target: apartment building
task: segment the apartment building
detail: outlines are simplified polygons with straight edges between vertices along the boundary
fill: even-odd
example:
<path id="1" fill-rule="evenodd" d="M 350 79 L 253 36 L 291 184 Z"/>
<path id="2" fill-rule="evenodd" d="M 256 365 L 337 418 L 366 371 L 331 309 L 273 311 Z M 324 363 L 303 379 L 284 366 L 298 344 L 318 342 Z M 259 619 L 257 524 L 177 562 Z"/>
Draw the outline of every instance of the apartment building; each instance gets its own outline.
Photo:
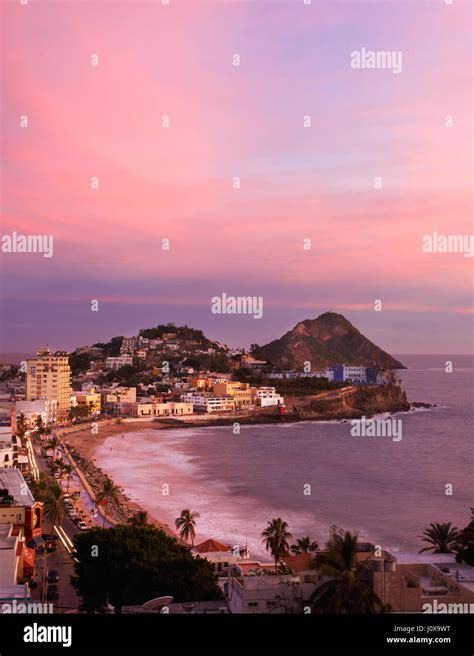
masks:
<path id="1" fill-rule="evenodd" d="M 200 394 L 190 392 L 181 395 L 181 401 L 192 404 L 195 412 L 201 412 L 206 413 L 231 411 L 235 409 L 235 403 L 233 397 L 216 396 L 212 395 Z"/>
<path id="2" fill-rule="evenodd" d="M 138 339 L 135 335 L 135 337 L 126 337 L 123 339 L 120 351 L 121 355 L 130 354 L 137 348 Z"/>
<path id="3" fill-rule="evenodd" d="M 95 415 L 100 414 L 101 410 L 101 393 L 95 390 L 92 386 L 88 391 L 77 392 L 75 396 L 76 396 L 76 405 L 80 406 L 84 406 L 88 408 L 90 414 Z"/>
<path id="4" fill-rule="evenodd" d="M 69 364 L 69 354 L 65 352 L 57 352 L 53 354 L 49 349 L 39 349 L 37 353 L 37 359 L 27 359 L 26 364 L 26 401 L 32 401 L 44 399 L 50 401 L 57 401 L 57 408 L 58 418 L 67 418 L 71 404 L 71 370 Z"/>
<path id="5" fill-rule="evenodd" d="M 234 407 L 237 409 L 248 407 L 255 405 L 257 396 L 257 391 L 255 387 L 251 387 L 248 383 L 244 383 L 233 381 L 226 381 L 214 384 L 212 389 L 214 394 L 217 396 L 231 396 L 234 401 Z"/>

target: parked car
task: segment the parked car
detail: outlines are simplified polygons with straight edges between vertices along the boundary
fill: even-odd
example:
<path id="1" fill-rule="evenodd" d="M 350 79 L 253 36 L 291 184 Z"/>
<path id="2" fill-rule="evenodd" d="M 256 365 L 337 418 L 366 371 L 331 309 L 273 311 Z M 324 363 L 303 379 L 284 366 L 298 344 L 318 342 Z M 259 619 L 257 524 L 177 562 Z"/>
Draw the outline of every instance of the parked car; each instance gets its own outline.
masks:
<path id="1" fill-rule="evenodd" d="M 49 570 L 47 578 L 49 584 L 50 583 L 55 583 L 59 581 L 59 574 L 57 570 Z"/>

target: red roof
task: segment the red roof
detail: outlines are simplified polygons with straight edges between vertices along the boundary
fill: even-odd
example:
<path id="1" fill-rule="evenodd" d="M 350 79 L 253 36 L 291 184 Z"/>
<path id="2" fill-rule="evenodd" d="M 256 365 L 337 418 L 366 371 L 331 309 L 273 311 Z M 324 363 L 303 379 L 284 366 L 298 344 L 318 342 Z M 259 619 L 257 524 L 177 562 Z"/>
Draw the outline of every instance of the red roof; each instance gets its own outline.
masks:
<path id="1" fill-rule="evenodd" d="M 195 550 L 199 553 L 220 552 L 218 551 L 225 552 L 231 551 L 231 547 L 223 544 L 213 539 L 209 539 L 195 546 Z"/>
<path id="2" fill-rule="evenodd" d="M 283 558 L 283 562 L 292 570 L 295 575 L 297 575 L 302 571 L 314 569 L 312 562 L 314 555 L 310 553 L 303 553 L 294 555 Z"/>

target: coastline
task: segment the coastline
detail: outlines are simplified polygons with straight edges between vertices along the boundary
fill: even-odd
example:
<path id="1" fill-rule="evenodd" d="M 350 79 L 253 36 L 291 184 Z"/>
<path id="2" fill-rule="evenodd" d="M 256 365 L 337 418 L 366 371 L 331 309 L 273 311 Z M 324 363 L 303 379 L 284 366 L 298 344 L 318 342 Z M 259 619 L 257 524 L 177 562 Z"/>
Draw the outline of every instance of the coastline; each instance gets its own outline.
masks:
<path id="1" fill-rule="evenodd" d="M 99 488 L 103 479 L 110 476 L 96 464 L 96 453 L 109 437 L 124 436 L 129 433 L 135 433 L 147 430 L 163 430 L 227 426 L 238 422 L 243 425 L 281 425 L 287 423 L 329 422 L 333 423 L 346 422 L 361 416 L 362 412 L 357 412 L 358 417 L 354 417 L 353 408 L 344 407 L 342 413 L 337 412 L 335 417 L 333 412 L 323 413 L 309 412 L 280 415 L 265 413 L 252 413 L 230 416 L 226 413 L 211 415 L 189 415 L 178 419 L 170 418 L 153 420 L 137 420 L 117 419 L 98 422 L 98 433 L 92 433 L 92 423 L 80 424 L 57 431 L 58 436 L 72 452 L 76 461 L 92 488 Z M 139 504 L 131 500 L 127 489 L 121 487 L 121 493 L 116 508 L 110 510 L 110 521 L 122 522 L 139 512 L 147 512 L 149 522 L 164 530 L 170 536 L 177 537 L 176 533 L 168 523 L 153 515 Z M 391 409 L 383 408 L 373 416 L 392 415 L 436 408 L 434 404 L 420 403 L 408 404 L 408 410 L 404 407 Z"/>
<path id="2" fill-rule="evenodd" d="M 104 444 L 109 437 L 152 428 L 160 428 L 152 422 L 144 421 L 145 422 L 113 423 L 100 422 L 98 434 L 92 433 L 91 428 L 92 424 L 83 424 L 73 427 L 75 430 L 65 429 L 57 431 L 57 436 L 71 453 L 82 474 L 93 489 L 99 487 L 104 478 L 111 478 L 108 473 L 96 465 L 95 456 L 97 449 Z M 121 488 L 118 503 L 110 509 L 109 521 L 116 523 L 123 522 L 140 512 L 146 512 L 148 516 L 148 522 L 163 530 L 167 535 L 177 538 L 177 534 L 167 523 L 152 515 L 139 504 L 131 500 L 127 489 Z"/>

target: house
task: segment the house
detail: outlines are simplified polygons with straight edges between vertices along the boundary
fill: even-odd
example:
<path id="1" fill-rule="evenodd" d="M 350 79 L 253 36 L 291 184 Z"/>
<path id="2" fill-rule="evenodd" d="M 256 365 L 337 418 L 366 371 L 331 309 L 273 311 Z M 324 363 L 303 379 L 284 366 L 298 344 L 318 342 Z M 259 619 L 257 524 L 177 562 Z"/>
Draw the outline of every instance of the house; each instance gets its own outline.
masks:
<path id="1" fill-rule="evenodd" d="M 394 612 L 426 612 L 434 604 L 454 604 L 453 609 L 459 604 L 474 610 L 474 567 L 467 564 L 456 562 L 455 554 L 446 554 L 407 552 L 398 552 L 394 554 L 384 551 L 379 557 L 375 557 L 372 546 L 369 556 L 362 561 L 367 580 L 384 604 L 389 604 Z M 463 610 L 452 610 L 452 612 L 463 612 Z"/>
<path id="2" fill-rule="evenodd" d="M 240 557 L 240 553 L 237 549 L 237 556 L 229 545 L 225 545 L 216 540 L 210 539 L 195 546 L 192 552 L 196 555 L 205 558 L 213 564 L 215 572 L 217 576 L 228 576 L 231 571 L 236 568 Z"/>
<path id="3" fill-rule="evenodd" d="M 257 404 L 262 407 L 276 406 L 280 405 L 284 405 L 284 398 L 276 392 L 275 387 L 259 387 L 256 392 L 257 396 Z"/>
<path id="4" fill-rule="evenodd" d="M 299 578 L 292 575 L 267 575 L 240 576 L 231 576 L 226 586 L 227 600 L 230 613 L 256 614 L 269 613 L 281 614 L 286 613 L 301 613 L 303 609 L 303 598 Z"/>

